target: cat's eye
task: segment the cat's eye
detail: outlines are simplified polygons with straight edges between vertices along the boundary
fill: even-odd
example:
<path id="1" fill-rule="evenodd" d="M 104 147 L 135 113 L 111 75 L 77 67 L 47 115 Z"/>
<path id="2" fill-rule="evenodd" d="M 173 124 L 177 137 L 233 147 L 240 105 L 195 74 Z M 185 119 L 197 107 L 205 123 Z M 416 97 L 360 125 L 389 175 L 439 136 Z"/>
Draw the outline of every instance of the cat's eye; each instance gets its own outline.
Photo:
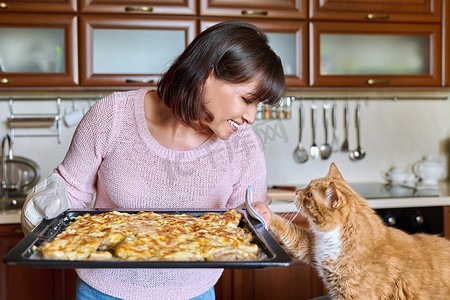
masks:
<path id="1" fill-rule="evenodd" d="M 309 198 L 312 198 L 313 197 L 313 193 L 309 192 L 308 195 Z"/>

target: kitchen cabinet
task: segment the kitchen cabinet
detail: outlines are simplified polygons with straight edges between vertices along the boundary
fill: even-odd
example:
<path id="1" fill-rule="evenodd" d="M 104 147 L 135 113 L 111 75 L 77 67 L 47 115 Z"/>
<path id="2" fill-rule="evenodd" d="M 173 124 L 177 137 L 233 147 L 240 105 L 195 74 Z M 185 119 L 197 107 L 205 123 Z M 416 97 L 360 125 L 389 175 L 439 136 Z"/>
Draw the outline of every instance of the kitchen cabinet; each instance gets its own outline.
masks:
<path id="1" fill-rule="evenodd" d="M 200 16 L 225 16 L 234 17 L 257 18 L 271 18 L 294 19 L 305 19 L 307 14 L 307 0 L 253 0 L 249 1 L 227 0 L 200 0 Z"/>
<path id="2" fill-rule="evenodd" d="M 313 267 L 305 264 L 298 260 L 294 260 L 293 264 L 287 267 L 272 267 L 261 269 L 226 269 L 215 287 L 217 300 L 246 300 L 250 299 L 267 300 L 277 299 L 281 300 L 300 299 L 308 299 L 329 294 L 317 273 Z M 308 221 L 303 217 L 298 215 L 294 217 L 294 213 L 283 213 L 282 216 L 287 219 L 292 219 L 294 223 L 304 227 L 308 227 Z"/>
<path id="3" fill-rule="evenodd" d="M 80 19 L 80 81 L 82 86 L 155 86 L 161 76 L 175 59 L 195 37 L 196 20 L 179 18 L 175 19 L 167 18 L 161 19 L 135 15 L 127 16 L 83 15 Z"/>
<path id="4" fill-rule="evenodd" d="M 77 6 L 77 0 L 38 0 L 34 1 L 26 0 L 21 1 L 13 0 L 7 0 L 5 1 L 0 1 L 0 13 L 15 12 L 31 12 L 29 11 L 38 12 L 63 12 L 65 13 L 76 12 Z"/>
<path id="5" fill-rule="evenodd" d="M 70 300 L 75 299 L 75 279 L 73 270 L 51 269 L 38 269 L 27 266 L 15 265 L 8 265 L 1 262 L 0 269 L 0 299 L 5 300 L 30 299 L 39 300 Z M 1 260 L 23 237 L 23 233 L 20 224 L 9 224 L 7 225 L 0 225 L 0 256 Z M 70 291 L 69 285 L 74 290 Z"/>
<path id="6" fill-rule="evenodd" d="M 441 22 L 442 2 L 439 0 L 419 0 L 415 1 L 393 0 L 354 0 L 350 1 L 346 0 L 309 0 L 309 15 L 312 20 L 351 20 L 364 21 L 387 22 Z"/>
<path id="7" fill-rule="evenodd" d="M 300 21 L 290 21 L 286 20 L 280 21 L 279 20 L 270 22 L 259 20 L 247 20 L 251 23 L 262 29 L 268 36 L 270 46 L 281 58 L 286 79 L 286 87 L 296 87 L 305 86 L 308 84 L 307 77 L 307 57 L 308 53 L 307 42 L 307 26 L 306 22 Z M 202 31 L 223 20 L 214 19 L 212 20 L 201 20 L 200 27 Z"/>
<path id="8" fill-rule="evenodd" d="M 449 35 L 450 25 L 448 21 L 449 19 L 450 21 L 450 7 L 449 9 L 448 5 L 443 14 L 442 28 L 443 36 L 443 62 L 444 70 L 443 74 L 444 78 L 443 82 L 445 87 L 449 87 L 450 81 L 450 65 L 449 61 L 450 57 L 450 33 Z"/>
<path id="9" fill-rule="evenodd" d="M 319 88 L 348 87 L 380 88 L 389 87 L 440 87 L 449 85 L 448 48 L 448 36 L 447 32 L 449 12 L 443 1 L 423 0 L 406 1 L 402 0 L 249 0 L 244 2 L 235 0 L 144 0 L 132 1 L 84 0 L 12 1 L 0 2 L 0 87 L 14 89 L 32 88 L 101 89 L 125 89 L 142 86 L 154 86 L 173 60 L 205 26 L 226 19 L 241 19 L 249 21 L 262 28 L 268 35 L 271 45 L 283 61 L 287 88 L 292 89 L 307 87 Z M 11 49 L 19 49 L 11 54 Z"/>
<path id="10" fill-rule="evenodd" d="M 216 300 L 250 300 L 248 299 L 269 300 L 276 299 L 280 300 L 299 299 L 309 299 L 327 294 L 322 284 L 320 279 L 313 268 L 298 261 L 287 267 L 273 267 L 262 269 L 226 269 L 215 287 L 216 295 Z"/>
<path id="11" fill-rule="evenodd" d="M 197 8 L 197 0 L 169 0 L 161 1 L 155 0 L 125 1 L 92 0 L 80 0 L 80 10 L 83 14 L 85 12 L 104 13 L 119 13 L 142 14 L 159 15 L 159 14 L 182 15 L 195 15 Z"/>
<path id="12" fill-rule="evenodd" d="M 431 86 L 438 87 L 442 85 L 442 77 L 441 26 L 437 24 L 388 24 L 384 25 L 372 23 L 336 22 L 310 22 L 310 86 L 322 87 L 404 87 Z"/>
<path id="13" fill-rule="evenodd" d="M 444 236 L 449 239 L 450 239 L 450 206 L 445 206 L 443 209 L 444 219 L 443 217 L 444 223 Z"/>
<path id="14" fill-rule="evenodd" d="M 75 15 L 65 14 L 21 14 L 12 13 L 8 14 L 0 14 L 0 86 L 72 86 L 78 84 L 77 35 L 77 19 Z"/>

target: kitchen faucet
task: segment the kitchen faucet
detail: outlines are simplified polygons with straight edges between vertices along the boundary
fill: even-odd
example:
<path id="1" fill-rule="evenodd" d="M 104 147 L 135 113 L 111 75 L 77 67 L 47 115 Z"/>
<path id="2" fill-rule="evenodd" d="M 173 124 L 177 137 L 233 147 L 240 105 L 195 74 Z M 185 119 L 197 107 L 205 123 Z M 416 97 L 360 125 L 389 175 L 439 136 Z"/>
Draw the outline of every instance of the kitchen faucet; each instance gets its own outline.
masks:
<path id="1" fill-rule="evenodd" d="M 12 143 L 11 138 L 8 134 L 6 134 L 2 141 L 2 152 L 1 150 L 2 167 L 1 186 L 0 195 L 3 197 L 6 193 L 6 189 L 8 188 L 9 180 L 7 175 L 6 174 L 7 167 L 6 162 L 7 160 L 12 161 L 13 157 Z M 6 142 L 9 144 L 7 144 L 8 148 L 7 155 L 5 155 L 5 150 Z"/>

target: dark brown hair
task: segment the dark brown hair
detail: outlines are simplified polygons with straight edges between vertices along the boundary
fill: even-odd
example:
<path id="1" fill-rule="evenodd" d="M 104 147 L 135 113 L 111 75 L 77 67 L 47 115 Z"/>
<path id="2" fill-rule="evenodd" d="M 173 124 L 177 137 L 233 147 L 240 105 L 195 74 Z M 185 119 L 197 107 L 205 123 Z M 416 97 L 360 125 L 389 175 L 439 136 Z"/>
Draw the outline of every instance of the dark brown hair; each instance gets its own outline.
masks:
<path id="1" fill-rule="evenodd" d="M 259 83 L 252 98 L 247 100 L 262 102 L 272 105 L 276 104 L 284 94 L 285 80 L 281 60 L 269 46 L 267 37 L 258 27 L 243 21 L 236 20 L 219 23 L 207 29 L 197 36 L 162 77 L 158 85 L 158 95 L 171 110 L 177 119 L 184 124 L 197 130 L 203 129 L 203 122 L 210 122 L 214 119 L 212 115 L 204 106 L 201 95 L 201 90 L 212 69 L 216 78 L 234 83 L 242 83 L 252 79 L 257 79 Z"/>

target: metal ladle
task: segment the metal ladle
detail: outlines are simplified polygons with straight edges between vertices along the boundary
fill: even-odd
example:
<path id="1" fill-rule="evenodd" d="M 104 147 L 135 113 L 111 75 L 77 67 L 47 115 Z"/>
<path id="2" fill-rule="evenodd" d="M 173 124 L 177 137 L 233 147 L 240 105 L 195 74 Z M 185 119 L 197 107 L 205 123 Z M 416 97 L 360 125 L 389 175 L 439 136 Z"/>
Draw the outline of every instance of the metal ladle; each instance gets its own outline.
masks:
<path id="1" fill-rule="evenodd" d="M 328 159 L 330 156 L 332 152 L 332 149 L 329 143 L 328 142 L 328 115 L 327 110 L 328 112 L 329 105 L 325 103 L 323 106 L 323 112 L 324 128 L 324 132 L 325 142 L 320 147 L 320 155 L 322 159 Z"/>
<path id="2" fill-rule="evenodd" d="M 344 131 L 345 135 L 343 143 L 341 147 L 341 152 L 347 152 L 349 151 L 348 142 L 348 129 L 349 121 L 348 108 L 348 104 L 346 103 L 344 107 Z"/>
<path id="3" fill-rule="evenodd" d="M 316 114 L 317 104 L 313 103 L 311 105 L 311 114 L 312 134 L 312 144 L 310 148 L 310 154 L 313 159 L 314 159 L 318 158 L 319 154 L 319 148 L 316 144 L 315 139 L 315 129 L 316 123 L 315 118 L 316 120 Z"/>
<path id="4" fill-rule="evenodd" d="M 299 112 L 299 139 L 297 147 L 294 151 L 293 155 L 294 159 L 297 163 L 305 163 L 308 159 L 308 154 L 307 150 L 303 147 L 302 142 L 302 133 L 304 122 L 304 118 L 303 113 L 302 106 L 300 103 Z"/>
<path id="5" fill-rule="evenodd" d="M 359 104 L 356 106 L 355 115 L 355 124 L 356 130 L 357 144 L 357 148 L 349 153 L 350 159 L 353 160 L 358 160 L 363 159 L 366 153 L 365 152 L 361 147 L 360 144 L 360 124 L 361 112 L 361 108 Z"/>
<path id="6" fill-rule="evenodd" d="M 340 148 L 337 135 L 337 104 L 335 103 L 333 103 L 331 113 L 331 120 L 333 136 L 332 137 L 332 144 L 331 142 L 332 147 L 332 151 L 338 152 L 339 150 L 340 152 Z"/>

